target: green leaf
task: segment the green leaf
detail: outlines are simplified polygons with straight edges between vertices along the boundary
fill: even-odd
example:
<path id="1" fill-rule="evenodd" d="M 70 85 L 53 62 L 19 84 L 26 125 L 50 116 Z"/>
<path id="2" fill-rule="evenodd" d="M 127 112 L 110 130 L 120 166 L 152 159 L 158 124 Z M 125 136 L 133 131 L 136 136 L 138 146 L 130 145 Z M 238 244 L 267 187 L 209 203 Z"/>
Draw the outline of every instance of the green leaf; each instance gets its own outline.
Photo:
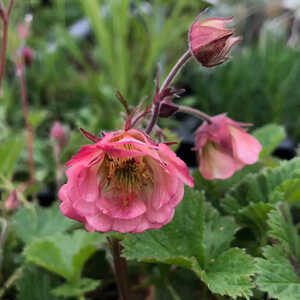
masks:
<path id="1" fill-rule="evenodd" d="M 205 194 L 207 201 L 215 203 L 224 197 L 226 193 L 232 189 L 232 187 L 240 183 L 242 179 L 251 174 L 256 173 L 262 169 L 263 165 L 259 163 L 254 164 L 246 166 L 242 169 L 238 171 L 231 177 L 225 180 L 218 179 L 212 180 L 207 180 L 200 174 L 199 170 L 194 170 L 193 175 L 195 182 L 195 189 L 200 190 L 200 191 L 205 190 Z"/>
<path id="2" fill-rule="evenodd" d="M 284 201 L 289 203 L 292 204 L 297 203 L 295 202 L 300 202 L 300 178 L 296 178 L 292 179 L 289 179 L 285 181 L 274 190 L 277 191 L 283 194 L 284 198 Z"/>
<path id="3" fill-rule="evenodd" d="M 78 281 L 70 283 L 66 283 L 56 288 L 52 291 L 53 294 L 57 296 L 70 297 L 78 297 L 83 295 L 87 292 L 89 292 L 95 290 L 101 283 L 101 281 L 87 278 L 83 278 Z"/>
<path id="4" fill-rule="evenodd" d="M 96 233 L 90 233 L 83 230 L 77 230 L 72 235 L 64 234 L 60 234 L 42 239 L 35 240 L 25 248 L 24 253 L 27 260 L 61 276 L 71 282 L 79 280 L 84 264 L 93 254 L 96 250 L 96 244 L 100 243 L 104 241 L 104 237 Z"/>
<path id="5" fill-rule="evenodd" d="M 227 295 L 233 298 L 242 297 L 248 299 L 252 295 L 252 291 L 253 285 L 251 281 L 250 277 L 254 275 L 255 271 L 255 266 L 254 259 L 250 256 L 245 254 L 245 252 L 241 249 L 233 248 L 226 251 L 216 258 L 216 260 L 212 260 L 209 266 L 206 271 L 200 273 L 200 276 L 207 285 L 212 292 L 222 295 Z"/>
<path id="6" fill-rule="evenodd" d="M 158 262 L 171 263 L 190 268 L 196 259 L 200 264 L 204 263 L 203 231 L 204 221 L 204 214 L 203 207 L 204 195 L 186 187 L 184 198 L 181 203 L 176 209 L 175 217 L 171 223 L 158 230 L 149 230 L 141 234 L 132 235 L 127 237 L 122 243 L 125 248 L 124 256 L 129 259 L 134 259 L 139 261 Z"/>
<path id="7" fill-rule="evenodd" d="M 268 213 L 272 210 L 273 206 L 271 204 L 265 203 L 251 203 L 250 205 L 246 207 L 239 210 L 239 212 L 238 219 L 240 223 L 246 226 L 251 228 L 253 232 L 257 234 L 260 233 L 261 237 L 265 236 L 268 228 L 267 222 L 268 218 Z"/>
<path id="8" fill-rule="evenodd" d="M 260 258 L 257 259 L 257 269 L 258 275 L 256 279 L 256 283 L 262 291 L 268 292 L 270 298 L 273 298 L 281 300 L 300 300 L 300 274 L 297 275 L 293 266 L 290 261 L 286 256 L 283 250 L 278 247 L 268 246 L 264 248 L 263 254 L 266 259 Z"/>
<path id="9" fill-rule="evenodd" d="M 25 140 L 23 135 L 20 135 L 16 136 L 12 136 L 4 141 L 1 141 L 0 156 L 0 173 L 4 176 L 10 178 L 13 174 L 14 173 L 16 164 L 21 154 L 21 153 L 24 149 Z"/>
<path id="10" fill-rule="evenodd" d="M 22 208 L 18 210 L 16 214 L 14 215 L 13 220 L 17 236 L 25 243 L 29 243 L 35 239 L 42 238 L 64 232 L 71 228 L 75 223 L 75 222 L 63 216 L 59 209 L 57 205 L 54 205 L 50 208 L 43 208 L 39 206 L 35 206 L 34 210 L 26 208 Z"/>
<path id="11" fill-rule="evenodd" d="M 205 254 L 206 262 L 208 263 L 230 247 L 230 244 L 234 238 L 235 233 L 239 228 L 231 217 L 224 217 L 216 216 L 215 218 L 207 222 L 206 221 L 204 235 Z"/>
<path id="12" fill-rule="evenodd" d="M 274 124 L 269 124 L 265 126 L 254 131 L 253 134 L 259 141 L 263 147 L 263 149 L 260 154 L 260 158 L 262 159 L 268 157 L 282 141 L 286 136 L 286 133 L 284 127 Z"/>
<path id="13" fill-rule="evenodd" d="M 300 240 L 296 229 L 292 222 L 291 217 L 288 211 L 282 206 L 282 211 L 275 209 L 271 211 L 269 215 L 269 219 L 268 223 L 270 227 L 269 236 L 279 242 L 282 249 L 291 255 L 298 257 L 300 257 Z"/>
<path id="14" fill-rule="evenodd" d="M 278 167 L 274 168 L 267 168 L 256 174 L 252 174 L 248 175 L 244 178 L 237 184 L 232 187 L 230 191 L 227 192 L 225 197 L 222 201 L 222 205 L 226 212 L 231 213 L 238 214 L 239 209 L 247 206 L 251 203 L 256 203 L 263 202 L 268 203 L 270 200 L 270 196 L 277 186 L 278 186 L 288 179 L 299 178 L 300 160 L 299 158 L 296 158 L 287 162 L 282 162 Z"/>
<path id="15" fill-rule="evenodd" d="M 18 279 L 16 284 L 18 292 L 17 300 L 59 300 L 63 298 L 51 294 L 51 290 L 57 285 L 57 280 L 53 279 L 47 273 L 33 265 L 26 265 L 23 271 L 22 276 Z"/>
<path id="16" fill-rule="evenodd" d="M 172 264 L 187 268 L 195 272 L 209 287 L 214 292 L 234 297 L 241 296 L 247 297 L 251 295 L 252 284 L 248 275 L 254 275 L 254 260 L 240 249 L 228 249 L 238 227 L 232 218 L 219 216 L 218 212 L 209 204 L 204 205 L 204 198 L 203 194 L 187 188 L 183 201 L 176 209 L 176 213 L 173 221 L 161 229 L 148 231 L 142 234 L 129 236 L 122 243 L 125 248 L 124 256 L 129 259 L 135 259 L 139 261 L 152 262 L 158 262 Z"/>

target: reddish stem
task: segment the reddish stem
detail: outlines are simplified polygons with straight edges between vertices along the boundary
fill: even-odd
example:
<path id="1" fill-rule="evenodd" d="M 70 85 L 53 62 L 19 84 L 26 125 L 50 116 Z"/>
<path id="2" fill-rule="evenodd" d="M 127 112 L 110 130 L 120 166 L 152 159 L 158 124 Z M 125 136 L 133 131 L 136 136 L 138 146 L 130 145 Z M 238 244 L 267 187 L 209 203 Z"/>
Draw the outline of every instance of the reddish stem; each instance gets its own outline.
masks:
<path id="1" fill-rule="evenodd" d="M 154 106 L 152 117 L 146 130 L 144 131 L 149 135 L 157 122 L 159 115 L 161 104 L 162 97 L 161 96 L 164 92 L 169 86 L 173 80 L 185 64 L 192 56 L 192 53 L 188 49 L 174 66 L 165 80 L 160 89 L 158 97 Z"/>
<path id="2" fill-rule="evenodd" d="M 2 20 L 3 26 L 3 33 L 1 50 L 0 59 L 0 97 L 2 93 L 2 82 L 4 74 L 6 62 L 7 43 L 8 33 L 8 29 L 9 19 L 12 9 L 14 2 L 14 0 L 10 0 L 8 6 L 7 10 L 6 12 L 1 2 L 0 7 L 0 16 Z"/>
<path id="3" fill-rule="evenodd" d="M 209 124 L 211 124 L 212 123 L 211 118 L 210 116 L 201 111 L 187 106 L 179 105 L 178 107 L 178 111 L 181 112 L 192 115 L 205 121 Z"/>
<path id="4" fill-rule="evenodd" d="M 28 117 L 29 113 L 29 108 L 26 83 L 24 71 L 24 63 L 22 58 L 21 57 L 22 61 L 18 63 L 17 64 L 17 72 L 19 79 L 23 109 L 23 115 L 25 123 L 25 127 L 27 136 L 27 144 L 28 158 L 30 174 L 30 182 L 33 184 L 35 180 L 35 169 L 33 155 L 33 145 L 34 141 L 32 129 L 30 125 Z"/>
<path id="5" fill-rule="evenodd" d="M 113 237 L 109 238 L 108 239 L 111 247 L 111 251 L 113 258 L 115 275 L 117 283 L 119 294 L 119 300 L 130 300 L 130 293 L 128 280 L 127 263 L 126 259 L 121 256 L 121 248 L 120 241 L 117 239 Z"/>

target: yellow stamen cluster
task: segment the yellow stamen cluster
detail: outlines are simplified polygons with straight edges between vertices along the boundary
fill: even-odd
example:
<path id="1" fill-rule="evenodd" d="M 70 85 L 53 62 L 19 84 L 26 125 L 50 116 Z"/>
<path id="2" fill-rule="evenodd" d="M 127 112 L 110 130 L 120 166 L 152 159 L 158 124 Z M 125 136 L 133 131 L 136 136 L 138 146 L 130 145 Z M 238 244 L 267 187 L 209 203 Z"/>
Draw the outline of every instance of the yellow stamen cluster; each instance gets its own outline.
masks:
<path id="1" fill-rule="evenodd" d="M 126 207 L 129 201 L 147 185 L 152 184 L 153 178 L 152 172 L 147 163 L 144 157 L 135 158 L 131 157 L 122 158 L 106 155 L 103 161 L 100 169 L 101 175 L 105 174 L 105 191 L 112 191 L 118 193 L 123 199 L 123 203 Z"/>

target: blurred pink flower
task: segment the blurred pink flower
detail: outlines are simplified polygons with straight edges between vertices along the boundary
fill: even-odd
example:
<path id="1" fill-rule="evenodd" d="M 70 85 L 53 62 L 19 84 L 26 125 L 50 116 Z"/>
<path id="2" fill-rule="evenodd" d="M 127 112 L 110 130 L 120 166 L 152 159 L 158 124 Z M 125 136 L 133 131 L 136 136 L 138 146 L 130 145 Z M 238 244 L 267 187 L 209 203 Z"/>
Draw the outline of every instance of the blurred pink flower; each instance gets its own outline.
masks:
<path id="1" fill-rule="evenodd" d="M 4 207 L 8 210 L 14 210 L 19 207 L 20 203 L 17 193 L 17 190 L 13 189 L 15 190 L 11 191 L 7 199 L 4 204 Z"/>
<path id="2" fill-rule="evenodd" d="M 233 37 L 234 31 L 226 28 L 225 24 L 232 21 L 234 18 L 211 18 L 204 20 L 200 21 L 201 14 L 196 19 L 193 23 L 190 29 L 189 36 L 189 43 L 190 49 L 195 58 L 205 67 L 212 67 L 223 63 L 230 58 L 227 55 L 233 45 L 242 39 L 241 37 Z"/>
<path id="3" fill-rule="evenodd" d="M 67 145 L 68 139 L 68 135 L 66 131 L 63 127 L 61 123 L 59 121 L 55 121 L 51 128 L 50 135 L 51 138 L 54 139 L 57 144 L 62 148 Z"/>
<path id="4" fill-rule="evenodd" d="M 212 124 L 205 122 L 200 126 L 196 132 L 196 149 L 198 152 L 199 166 L 199 170 L 203 177 L 209 180 L 216 179 L 225 179 L 230 177 L 238 170 L 242 168 L 246 165 L 255 163 L 259 158 L 259 154 L 262 148 L 258 141 L 248 133 L 241 127 L 246 127 L 251 125 L 233 121 L 224 114 L 211 117 Z"/>
<path id="5" fill-rule="evenodd" d="M 175 208 L 183 198 L 184 190 L 184 183 L 193 186 L 193 178 L 189 175 L 187 166 L 163 143 L 157 144 L 144 133 L 134 128 L 127 131 L 115 131 L 107 134 L 95 144 L 84 146 L 66 165 L 70 167 L 67 171 L 68 183 L 62 186 L 59 192 L 59 197 L 62 202 L 60 206 L 62 213 L 68 217 L 85 223 L 87 231 L 117 231 L 122 233 L 129 232 L 139 233 L 149 229 L 159 228 L 168 223 L 172 220 Z"/>

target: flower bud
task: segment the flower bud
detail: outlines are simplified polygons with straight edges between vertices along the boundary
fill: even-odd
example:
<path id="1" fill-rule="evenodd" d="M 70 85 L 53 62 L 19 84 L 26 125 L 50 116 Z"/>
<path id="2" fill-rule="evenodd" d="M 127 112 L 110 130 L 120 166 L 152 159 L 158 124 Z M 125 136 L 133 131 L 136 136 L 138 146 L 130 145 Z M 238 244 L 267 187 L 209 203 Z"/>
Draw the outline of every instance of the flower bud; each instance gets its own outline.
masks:
<path id="1" fill-rule="evenodd" d="M 198 16 L 191 26 L 189 34 L 189 44 L 190 50 L 194 56 L 203 66 L 208 67 L 212 67 L 223 63 L 229 59 L 227 55 L 233 45 L 242 39 L 241 37 L 233 37 L 234 31 L 225 27 L 225 25 L 233 20 L 233 18 L 211 18 L 204 20 L 200 21 L 200 16 Z"/>
<path id="2" fill-rule="evenodd" d="M 63 127 L 61 123 L 58 121 L 56 121 L 53 125 L 51 129 L 50 136 L 60 147 L 61 149 L 65 147 L 68 141 L 68 136 L 66 131 Z"/>
<path id="3" fill-rule="evenodd" d="M 24 46 L 21 50 L 21 55 L 26 66 L 29 67 L 31 66 L 33 62 L 34 56 L 33 52 L 31 48 Z"/>
<path id="4" fill-rule="evenodd" d="M 9 195 L 7 199 L 4 204 L 5 209 L 12 211 L 19 207 L 20 203 L 19 199 L 18 198 L 17 191 L 14 189 Z"/>
<path id="5" fill-rule="evenodd" d="M 163 118 L 167 118 L 175 114 L 178 110 L 178 105 L 174 104 L 171 100 L 167 99 L 166 99 L 162 101 L 160 110 L 159 117 Z"/>

